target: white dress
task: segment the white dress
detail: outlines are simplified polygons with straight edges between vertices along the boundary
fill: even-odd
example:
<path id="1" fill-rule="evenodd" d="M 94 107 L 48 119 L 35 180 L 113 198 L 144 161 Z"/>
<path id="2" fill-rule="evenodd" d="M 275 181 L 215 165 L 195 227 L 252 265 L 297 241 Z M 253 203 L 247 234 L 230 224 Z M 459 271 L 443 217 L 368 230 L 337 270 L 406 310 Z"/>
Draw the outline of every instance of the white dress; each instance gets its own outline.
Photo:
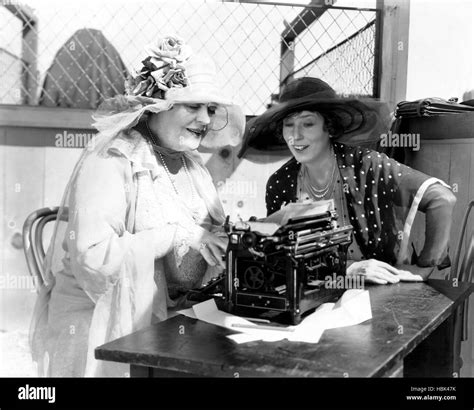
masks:
<path id="1" fill-rule="evenodd" d="M 170 309 L 176 310 L 183 298 L 174 299 L 168 294 L 196 286 L 213 274 L 199 253 L 188 247 L 189 227 L 196 223 L 186 205 L 176 197 L 168 177 L 147 141 L 135 130 L 127 134 L 121 134 L 111 141 L 106 153 L 95 153 L 85 160 L 71 190 L 69 201 L 69 219 L 61 249 L 53 249 L 58 254 L 63 253 L 62 262 L 52 274 L 46 288 L 40 293 L 32 322 L 31 338 L 33 359 L 37 361 L 40 375 L 65 377 L 84 376 L 128 376 L 129 365 L 102 361 L 94 359 L 94 351 L 96 347 L 150 325 L 153 320 L 165 320 L 169 315 Z M 223 212 L 209 174 L 196 153 L 188 163 L 199 197 L 208 199 L 199 202 L 200 216 L 198 223 L 209 230 L 223 222 Z M 222 212 L 221 219 L 211 218 L 209 210 Z M 209 204 L 214 197 L 213 208 Z"/>

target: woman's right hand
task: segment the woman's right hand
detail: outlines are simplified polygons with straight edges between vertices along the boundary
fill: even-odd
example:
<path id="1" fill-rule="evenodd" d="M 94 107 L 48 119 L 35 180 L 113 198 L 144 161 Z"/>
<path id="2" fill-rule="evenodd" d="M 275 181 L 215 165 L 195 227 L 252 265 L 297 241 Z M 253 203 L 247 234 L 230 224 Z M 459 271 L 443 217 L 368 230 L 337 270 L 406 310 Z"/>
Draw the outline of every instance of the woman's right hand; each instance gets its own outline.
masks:
<path id="1" fill-rule="evenodd" d="M 227 248 L 228 240 L 227 236 L 217 235 L 208 231 L 200 226 L 196 226 L 195 232 L 191 240 L 190 247 L 195 250 L 199 251 L 208 264 L 212 266 L 220 265 L 223 268 L 225 268 L 225 263 L 223 259 Z"/>
<path id="2" fill-rule="evenodd" d="M 400 270 L 382 261 L 375 259 L 371 259 L 354 262 L 347 268 L 346 274 L 349 276 L 352 275 L 358 275 L 364 277 L 364 280 L 368 282 L 379 284 L 397 283 L 401 281 L 422 281 L 423 279 L 421 276 L 413 274 L 407 270 Z"/>

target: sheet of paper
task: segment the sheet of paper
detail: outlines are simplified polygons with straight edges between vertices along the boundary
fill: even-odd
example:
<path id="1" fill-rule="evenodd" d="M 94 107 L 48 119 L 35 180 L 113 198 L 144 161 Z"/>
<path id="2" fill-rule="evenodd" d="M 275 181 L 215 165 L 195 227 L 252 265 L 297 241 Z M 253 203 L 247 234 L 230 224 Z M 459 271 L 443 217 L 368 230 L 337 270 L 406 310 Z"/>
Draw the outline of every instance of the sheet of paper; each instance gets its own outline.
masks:
<path id="1" fill-rule="evenodd" d="M 330 316 L 327 317 L 328 321 L 325 326 L 328 329 L 355 325 L 372 318 L 370 299 L 369 293 L 367 290 L 359 289 L 351 289 L 346 291 L 335 305 Z"/>
<path id="2" fill-rule="evenodd" d="M 361 289 L 351 289 L 346 291 L 337 303 L 325 303 L 308 316 L 298 326 L 289 326 L 281 330 L 277 327 L 273 329 L 265 325 L 260 325 L 237 316 L 225 312 L 219 311 L 213 299 L 195 305 L 190 309 L 183 310 L 178 313 L 233 330 L 240 333 L 226 336 L 237 343 L 244 343 L 261 340 L 270 342 L 286 339 L 290 341 L 313 343 L 318 343 L 324 331 L 323 330 L 355 325 L 372 318 L 369 292 Z"/>
<path id="3" fill-rule="evenodd" d="M 293 203 L 290 203 L 284 206 L 279 210 L 264 219 L 259 221 L 269 223 L 275 223 L 281 226 L 285 225 L 291 218 L 315 215 L 319 215 L 328 211 L 334 209 L 334 200 L 326 200 L 324 201 L 309 201 Z"/>
<path id="4" fill-rule="evenodd" d="M 251 231 L 262 234 L 263 235 L 267 235 L 271 236 L 272 235 L 280 228 L 280 224 L 275 223 L 265 222 L 264 222 L 249 221 L 245 223 L 250 227 Z"/>
<path id="5" fill-rule="evenodd" d="M 178 313 L 191 318 L 196 319 L 198 319 L 197 318 L 195 314 L 193 309 L 191 308 L 187 308 L 189 309 L 184 309 L 176 312 Z"/>

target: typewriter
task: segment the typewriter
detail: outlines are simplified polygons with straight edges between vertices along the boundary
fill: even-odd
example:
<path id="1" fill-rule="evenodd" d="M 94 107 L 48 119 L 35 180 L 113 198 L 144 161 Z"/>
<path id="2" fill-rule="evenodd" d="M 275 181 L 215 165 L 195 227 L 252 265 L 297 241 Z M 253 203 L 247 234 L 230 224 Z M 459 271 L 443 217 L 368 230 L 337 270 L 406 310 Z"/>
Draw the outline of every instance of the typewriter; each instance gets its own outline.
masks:
<path id="1" fill-rule="evenodd" d="M 189 299 L 194 300 L 204 300 L 210 297 L 214 297 L 219 308 L 230 313 L 248 317 L 263 318 L 282 323 L 298 324 L 303 316 L 323 303 L 337 300 L 345 291 L 329 284 L 345 276 L 347 251 L 352 239 L 352 225 L 337 227 L 337 215 L 333 208 L 317 214 L 292 217 L 274 231 L 262 230 L 261 225 L 254 220 L 232 224 L 227 216 L 225 227 L 229 242 L 225 258 L 226 268 L 223 274 L 209 282 L 199 289 L 190 292 Z"/>

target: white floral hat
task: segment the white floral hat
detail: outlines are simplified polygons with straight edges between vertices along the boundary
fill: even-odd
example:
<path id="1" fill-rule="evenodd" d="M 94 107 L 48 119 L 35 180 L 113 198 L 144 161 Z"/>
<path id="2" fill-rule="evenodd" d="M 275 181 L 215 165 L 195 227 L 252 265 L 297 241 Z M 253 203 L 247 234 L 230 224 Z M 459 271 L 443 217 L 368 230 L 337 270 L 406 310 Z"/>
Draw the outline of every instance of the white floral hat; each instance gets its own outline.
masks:
<path id="1" fill-rule="evenodd" d="M 168 110 L 175 104 L 184 103 L 212 103 L 218 106 L 212 127 L 208 132 L 201 145 L 208 148 L 227 145 L 238 145 L 241 141 L 245 126 L 245 117 L 239 106 L 232 99 L 225 95 L 215 80 L 217 76 L 215 65 L 211 58 L 204 55 L 195 55 L 187 44 L 177 36 L 169 36 L 145 47 L 148 57 L 143 61 L 140 71 L 128 79 L 125 85 L 126 93 L 104 101 L 94 116 L 95 121 L 94 125 L 101 133 L 111 135 L 132 127 L 136 125 L 144 113 L 148 112 L 155 113 Z"/>

